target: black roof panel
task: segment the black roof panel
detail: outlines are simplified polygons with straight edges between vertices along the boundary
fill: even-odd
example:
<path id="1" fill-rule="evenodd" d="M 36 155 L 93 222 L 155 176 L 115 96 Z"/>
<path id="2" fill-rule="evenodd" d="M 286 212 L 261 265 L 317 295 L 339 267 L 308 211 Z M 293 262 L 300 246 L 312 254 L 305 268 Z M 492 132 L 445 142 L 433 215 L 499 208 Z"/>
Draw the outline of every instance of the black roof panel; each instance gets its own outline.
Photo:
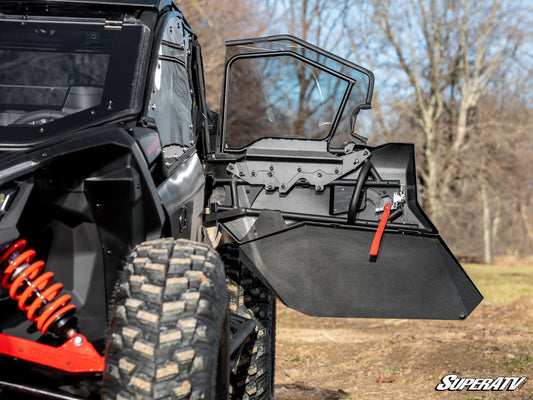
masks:
<path id="1" fill-rule="evenodd" d="M 97 8 L 99 5 L 112 6 L 127 6 L 156 8 L 160 9 L 167 5 L 171 4 L 173 0 L 39 0 L 39 2 L 44 3 L 69 3 L 89 5 L 95 5 Z M 7 0 L 6 3 L 12 2 L 16 2 L 13 0 Z M 21 2 L 20 0 L 17 2 Z"/>

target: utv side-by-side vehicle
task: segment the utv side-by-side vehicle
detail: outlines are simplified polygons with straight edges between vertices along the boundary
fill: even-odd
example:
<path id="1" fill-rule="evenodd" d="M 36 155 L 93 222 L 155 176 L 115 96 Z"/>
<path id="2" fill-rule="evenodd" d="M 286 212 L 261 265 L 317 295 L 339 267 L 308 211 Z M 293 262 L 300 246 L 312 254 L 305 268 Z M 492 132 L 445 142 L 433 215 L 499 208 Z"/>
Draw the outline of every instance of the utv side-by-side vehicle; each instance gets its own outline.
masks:
<path id="1" fill-rule="evenodd" d="M 374 81 L 372 72 L 289 35 L 227 42 L 221 114 L 210 111 L 205 100 L 201 51 L 196 35 L 171 0 L 97 0 L 0 1 L 0 395 L 5 398 L 38 397 L 53 399 L 269 399 L 273 397 L 276 297 L 291 308 L 313 316 L 464 319 L 482 299 L 418 203 L 413 145 L 394 143 L 371 148 L 354 130 L 358 112 L 370 107 Z"/>

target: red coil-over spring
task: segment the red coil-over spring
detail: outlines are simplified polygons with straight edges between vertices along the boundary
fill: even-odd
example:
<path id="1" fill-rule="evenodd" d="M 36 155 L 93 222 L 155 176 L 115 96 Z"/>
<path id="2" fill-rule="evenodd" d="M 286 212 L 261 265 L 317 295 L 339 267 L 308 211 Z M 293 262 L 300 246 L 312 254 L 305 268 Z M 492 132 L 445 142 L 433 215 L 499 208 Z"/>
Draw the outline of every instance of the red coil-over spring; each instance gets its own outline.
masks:
<path id="1" fill-rule="evenodd" d="M 71 296 L 67 294 L 57 297 L 64 286 L 59 282 L 47 287 L 55 275 L 51 272 L 42 273 L 46 264 L 42 261 L 32 262 L 37 252 L 31 249 L 22 252 L 26 246 L 26 240 L 20 239 L 11 244 L 0 256 L 0 264 L 3 268 L 1 286 L 9 291 L 9 296 L 18 303 L 18 307 L 27 314 L 29 320 L 36 323 L 37 329 L 45 335 L 50 331 L 56 330 L 58 321 L 74 312 L 77 306 L 70 304 Z"/>

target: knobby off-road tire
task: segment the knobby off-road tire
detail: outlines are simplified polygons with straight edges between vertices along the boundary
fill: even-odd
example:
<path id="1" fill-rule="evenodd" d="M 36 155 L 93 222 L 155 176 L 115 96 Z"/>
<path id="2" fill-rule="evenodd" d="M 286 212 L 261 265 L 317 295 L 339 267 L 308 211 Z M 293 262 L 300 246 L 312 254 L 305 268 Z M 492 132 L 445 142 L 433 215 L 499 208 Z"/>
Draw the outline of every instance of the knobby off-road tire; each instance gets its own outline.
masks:
<path id="1" fill-rule="evenodd" d="M 229 400 L 268 400 L 274 398 L 275 334 L 275 298 L 267 287 L 245 267 L 239 262 L 236 250 L 221 252 L 226 268 L 230 315 L 234 315 L 254 320 L 257 325 L 256 329 L 245 342 L 235 370 L 231 372 L 230 377 Z"/>
<path id="2" fill-rule="evenodd" d="M 140 244 L 127 258 L 125 267 L 115 290 L 114 309 L 110 322 L 110 332 L 106 353 L 106 372 L 104 378 L 103 399 L 149 399 L 215 399 L 217 382 L 217 363 L 220 339 L 224 332 L 227 304 L 224 269 L 217 254 L 207 246 L 186 240 L 162 239 Z"/>

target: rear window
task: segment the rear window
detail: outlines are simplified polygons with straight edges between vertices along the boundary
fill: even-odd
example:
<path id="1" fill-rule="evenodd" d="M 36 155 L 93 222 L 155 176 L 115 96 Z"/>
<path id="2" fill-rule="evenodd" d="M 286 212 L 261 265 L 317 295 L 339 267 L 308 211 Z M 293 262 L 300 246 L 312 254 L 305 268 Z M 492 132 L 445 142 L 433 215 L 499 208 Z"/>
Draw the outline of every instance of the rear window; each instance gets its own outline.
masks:
<path id="1" fill-rule="evenodd" d="M 0 136 L 0 142 L 15 130 L 21 131 L 13 137 L 20 141 L 33 136 L 31 127 L 50 134 L 75 125 L 89 124 L 98 119 L 134 106 L 137 87 L 137 69 L 144 29 L 141 25 L 124 26 L 119 29 L 109 29 L 103 20 L 93 20 L 76 23 L 59 20 L 46 21 L 28 20 L 21 23 L 20 19 L 0 21 L 0 60 L 0 127 L 9 127 Z"/>

